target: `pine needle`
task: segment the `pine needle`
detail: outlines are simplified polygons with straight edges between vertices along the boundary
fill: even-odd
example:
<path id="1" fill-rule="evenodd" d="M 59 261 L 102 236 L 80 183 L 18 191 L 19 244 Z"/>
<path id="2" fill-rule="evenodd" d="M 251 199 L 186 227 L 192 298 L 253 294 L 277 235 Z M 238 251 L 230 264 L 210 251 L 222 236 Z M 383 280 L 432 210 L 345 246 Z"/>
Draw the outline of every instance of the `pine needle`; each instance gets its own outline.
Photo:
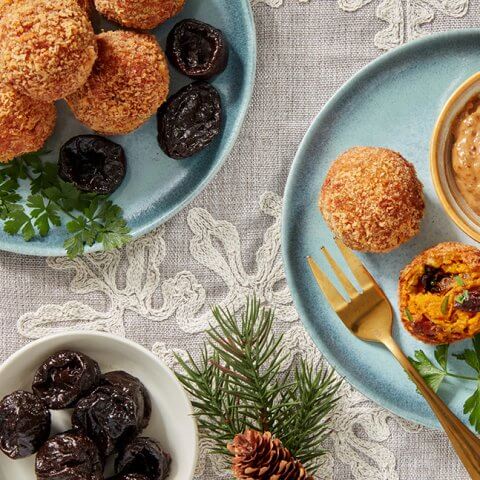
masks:
<path id="1" fill-rule="evenodd" d="M 213 452 L 229 456 L 226 446 L 238 434 L 250 429 L 274 434 L 309 471 L 317 468 L 319 459 L 324 452 L 321 445 L 329 433 L 328 416 L 338 399 L 339 382 L 334 378 L 334 374 L 322 370 L 317 372 L 313 365 L 302 359 L 297 366 L 283 373 L 289 353 L 282 348 L 282 336 L 274 337 L 273 332 L 274 315 L 271 309 L 260 308 L 260 302 L 254 298 L 248 300 L 239 322 L 231 311 L 216 307 L 212 311 L 216 322 L 208 332 L 208 339 L 198 363 L 189 355 L 188 362 L 177 356 L 178 361 L 184 372 L 176 374 L 192 397 L 201 434 L 214 442 Z"/>

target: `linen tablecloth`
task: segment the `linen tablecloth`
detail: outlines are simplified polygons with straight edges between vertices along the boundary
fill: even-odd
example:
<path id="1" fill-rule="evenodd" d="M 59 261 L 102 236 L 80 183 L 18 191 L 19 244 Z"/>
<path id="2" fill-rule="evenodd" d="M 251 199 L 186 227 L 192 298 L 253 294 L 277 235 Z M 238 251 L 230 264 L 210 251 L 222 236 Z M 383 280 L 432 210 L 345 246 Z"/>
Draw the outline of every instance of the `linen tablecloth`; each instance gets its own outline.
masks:
<path id="1" fill-rule="evenodd" d="M 196 200 L 167 224 L 121 251 L 93 255 L 74 260 L 59 258 L 44 259 L 0 253 L 0 357 L 2 361 L 31 339 L 69 329 L 99 330 L 124 335 L 151 349 L 174 368 L 172 352 L 197 351 L 210 317 L 209 306 L 216 303 L 239 309 L 246 295 L 253 294 L 277 310 L 277 329 L 283 332 L 292 353 L 322 360 L 300 323 L 286 286 L 280 256 L 280 219 L 283 190 L 296 149 L 311 121 L 331 95 L 353 74 L 387 49 L 392 48 L 417 36 L 445 30 L 479 26 L 480 1 L 468 0 L 286 0 L 253 0 L 258 40 L 258 70 L 253 99 L 239 139 L 221 172 Z M 333 432 L 327 445 L 329 452 L 318 478 L 341 480 L 464 480 L 468 478 L 444 435 L 403 421 L 365 398 L 345 383 L 342 389 L 343 397 L 332 417 Z M 206 480 L 222 477 L 222 473 L 213 458 L 205 455 L 207 446 L 204 442 L 196 478 Z"/>

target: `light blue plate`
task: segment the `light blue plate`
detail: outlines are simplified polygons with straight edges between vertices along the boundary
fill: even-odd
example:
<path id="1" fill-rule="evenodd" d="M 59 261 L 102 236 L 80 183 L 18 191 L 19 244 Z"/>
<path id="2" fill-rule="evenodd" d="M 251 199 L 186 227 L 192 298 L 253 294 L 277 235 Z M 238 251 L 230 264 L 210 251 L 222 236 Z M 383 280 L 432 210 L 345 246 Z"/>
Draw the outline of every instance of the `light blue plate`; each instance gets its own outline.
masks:
<path id="1" fill-rule="evenodd" d="M 437 199 L 429 173 L 429 143 L 435 121 L 444 103 L 456 88 L 468 77 L 480 70 L 480 30 L 466 30 L 437 35 L 418 40 L 384 55 L 366 67 L 337 92 L 323 109 L 308 131 L 300 147 L 292 167 L 286 189 L 283 218 L 283 256 L 289 285 L 300 316 L 316 344 L 330 362 L 350 383 L 367 396 L 400 416 L 430 427 L 439 427 L 437 420 L 395 359 L 381 346 L 360 341 L 351 335 L 325 302 L 306 265 L 306 255 L 312 255 L 328 271 L 319 251 L 322 244 L 330 248 L 342 265 L 340 254 L 334 247 L 332 237 L 317 208 L 317 197 L 330 163 L 344 150 L 357 145 L 383 146 L 398 151 L 414 164 L 425 189 L 426 211 L 420 235 L 387 255 L 360 255 L 367 267 L 383 288 L 393 305 L 397 305 L 397 281 L 400 271 L 413 257 L 434 244 L 445 241 L 461 241 L 473 244 L 447 217 Z M 476 385 L 456 382 L 443 386 L 440 393 L 457 415 L 465 420 L 462 411 L 463 402 Z M 434 349 L 415 340 L 400 325 L 397 317 L 394 334 L 404 351 L 410 356 L 421 347 L 430 355 Z M 465 348 L 466 341 L 453 346 L 453 351 Z M 463 372 L 461 364 L 453 361 L 454 368 Z"/>
<path id="2" fill-rule="evenodd" d="M 111 138 L 123 146 L 127 154 L 128 168 L 125 180 L 111 198 L 122 207 L 134 238 L 141 236 L 165 221 L 184 207 L 205 187 L 219 169 L 233 146 L 243 122 L 251 97 L 254 81 L 256 61 L 256 39 L 253 18 L 249 0 L 187 0 L 185 8 L 178 16 L 153 31 L 164 48 L 167 35 L 176 22 L 184 18 L 195 18 L 209 23 L 222 30 L 229 42 L 230 54 L 228 69 L 211 82 L 219 90 L 224 108 L 224 117 L 222 133 L 207 149 L 191 158 L 179 161 L 168 158 L 161 150 L 157 141 L 156 118 L 152 117 L 149 122 L 130 135 Z M 26 244 L 19 236 L 8 236 L 0 227 L 0 249 L 29 255 L 54 256 L 64 255 L 63 243 L 66 237 L 65 227 L 55 228 L 45 239 L 37 238 Z M 44 158 L 57 162 L 59 147 L 72 136 L 91 132 L 74 119 L 64 101 L 58 103 L 59 119 L 53 136 L 45 147 L 53 152 Z M 171 95 L 192 81 L 180 74 L 171 67 Z M 97 245 L 87 251 L 97 250 L 101 247 Z"/>

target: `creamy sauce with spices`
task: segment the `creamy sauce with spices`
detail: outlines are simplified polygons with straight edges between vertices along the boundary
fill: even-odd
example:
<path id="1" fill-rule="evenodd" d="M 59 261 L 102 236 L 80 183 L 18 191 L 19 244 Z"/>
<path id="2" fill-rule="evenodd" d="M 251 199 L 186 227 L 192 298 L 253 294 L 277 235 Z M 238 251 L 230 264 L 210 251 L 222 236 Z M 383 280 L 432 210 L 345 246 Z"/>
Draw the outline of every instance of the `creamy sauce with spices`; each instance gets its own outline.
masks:
<path id="1" fill-rule="evenodd" d="M 460 192 L 465 200 L 475 213 L 480 214 L 480 96 L 476 96 L 471 99 L 460 113 L 452 126 L 453 144 L 451 155 L 453 169 L 456 182 Z"/>

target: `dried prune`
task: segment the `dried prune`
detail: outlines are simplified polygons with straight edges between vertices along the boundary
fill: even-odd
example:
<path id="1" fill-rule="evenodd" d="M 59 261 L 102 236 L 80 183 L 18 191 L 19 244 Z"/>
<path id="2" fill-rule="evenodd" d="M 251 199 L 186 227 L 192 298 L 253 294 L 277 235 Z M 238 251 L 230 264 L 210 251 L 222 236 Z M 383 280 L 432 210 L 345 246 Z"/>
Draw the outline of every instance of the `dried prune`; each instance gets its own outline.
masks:
<path id="1" fill-rule="evenodd" d="M 182 73 L 192 78 L 204 80 L 208 79 L 224 71 L 228 62 L 228 46 L 225 37 L 221 31 L 206 23 L 197 20 L 187 19 L 176 24 L 168 36 L 167 40 L 166 53 L 172 64 Z"/>
<path id="2" fill-rule="evenodd" d="M 93 442 L 86 436 L 80 433 L 74 432 L 68 432 L 54 436 L 49 439 L 40 449 L 37 455 L 35 469 L 38 480 L 99 480 L 103 479 L 103 464 L 98 451 Z"/>
<path id="3" fill-rule="evenodd" d="M 141 416 L 141 422 L 139 426 L 140 430 L 146 428 L 149 422 L 151 416 L 152 406 L 150 396 L 147 390 L 141 381 L 137 378 L 123 371 L 112 371 L 103 375 L 101 383 L 107 385 L 121 389 L 122 392 L 135 400 L 139 408 L 139 412 L 144 412 Z"/>
<path id="4" fill-rule="evenodd" d="M 79 190 L 102 194 L 109 194 L 116 190 L 124 179 L 126 172 L 126 159 L 123 148 L 119 145 L 103 137 L 95 135 L 82 135 L 71 138 L 60 149 L 58 174 L 64 181 L 73 183 Z"/>
<path id="5" fill-rule="evenodd" d="M 132 473 L 137 473 L 142 474 L 153 480 L 163 480 L 168 476 L 171 462 L 171 457 L 168 453 L 164 452 L 157 442 L 150 438 L 146 437 L 139 437 L 126 446 L 117 458 L 115 464 L 115 470 L 121 474 Z"/>
<path id="6" fill-rule="evenodd" d="M 455 308 L 466 312 L 475 313 L 480 313 L 480 289 L 473 289 L 468 291 L 467 291 L 462 294 L 458 297 L 456 297 L 455 304 Z"/>
<path id="7" fill-rule="evenodd" d="M 424 291 L 432 293 L 441 293 L 446 290 L 450 288 L 452 280 L 452 275 L 443 271 L 441 268 L 438 268 L 427 265 L 425 265 L 424 273 L 421 277 L 420 281 Z"/>
<path id="8" fill-rule="evenodd" d="M 50 413 L 45 403 L 33 394 L 29 392 L 19 390 L 3 398 L 0 404 L 0 449 L 9 457 L 13 459 L 17 459 L 26 457 L 36 452 L 47 439 L 50 432 L 51 420 Z"/>
<path id="9" fill-rule="evenodd" d="M 79 401 L 73 412 L 72 423 L 75 428 L 81 430 L 94 441 L 101 454 L 104 458 L 113 453 L 116 448 L 122 447 L 132 440 L 139 432 L 139 427 L 143 420 L 143 409 L 140 409 L 135 400 L 121 391 L 121 389 L 105 385 L 96 388 L 93 392 Z"/>
<path id="10" fill-rule="evenodd" d="M 434 338 L 438 333 L 438 326 L 434 323 L 426 316 L 422 315 L 421 319 L 417 320 L 413 323 L 412 328 L 413 332 L 417 333 L 429 338 Z"/>
<path id="11" fill-rule="evenodd" d="M 160 108 L 158 112 L 158 138 L 160 146 L 167 155 L 175 159 L 181 159 L 189 157 L 205 148 L 219 134 L 222 120 L 221 101 L 220 96 L 216 89 L 205 82 L 195 82 L 185 87 L 166 101 Z"/>
<path id="12" fill-rule="evenodd" d="M 32 388 L 35 394 L 45 402 L 51 409 L 61 409 L 74 406 L 79 399 L 91 390 L 99 383 L 101 374 L 99 366 L 97 362 L 83 353 L 65 350 L 56 353 L 50 356 L 38 369 L 34 377 Z"/>

